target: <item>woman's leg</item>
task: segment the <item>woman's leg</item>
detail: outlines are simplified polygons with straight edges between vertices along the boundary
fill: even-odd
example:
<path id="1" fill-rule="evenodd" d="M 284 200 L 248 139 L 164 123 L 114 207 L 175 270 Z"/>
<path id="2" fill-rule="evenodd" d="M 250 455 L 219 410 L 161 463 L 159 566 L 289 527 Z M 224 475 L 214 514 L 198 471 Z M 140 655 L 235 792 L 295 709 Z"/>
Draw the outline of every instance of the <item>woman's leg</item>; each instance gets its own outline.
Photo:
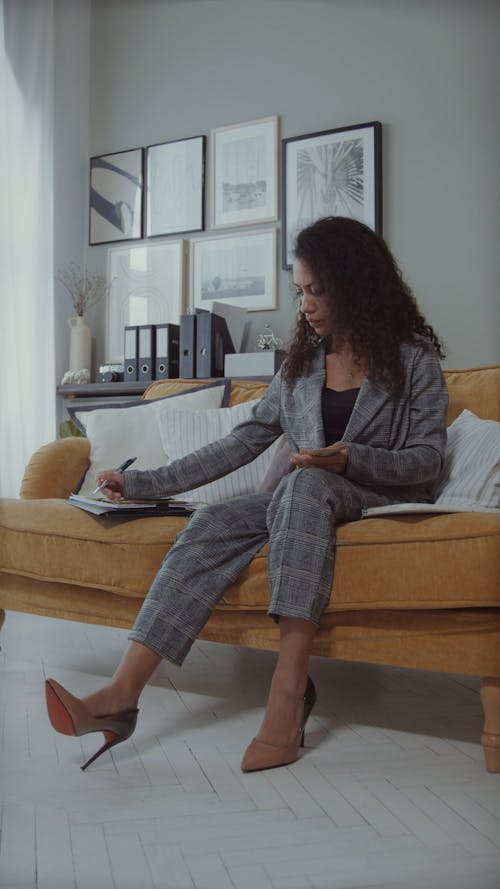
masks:
<path id="1" fill-rule="evenodd" d="M 162 660 L 161 656 L 144 645 L 130 641 L 109 684 L 82 700 L 93 715 L 98 716 L 136 709 L 141 693 L 156 668 Z"/>
<path id="2" fill-rule="evenodd" d="M 303 468 L 284 477 L 274 494 L 268 510 L 269 546 L 268 566 L 271 592 L 270 614 L 280 623 L 280 652 L 271 685 L 265 716 L 257 737 L 258 741 L 277 746 L 290 744 L 302 723 L 309 658 L 315 633 L 322 613 L 329 600 L 333 578 L 336 524 L 359 519 L 365 507 L 392 502 L 390 497 L 355 484 L 339 475 L 316 468 Z"/>
<path id="3" fill-rule="evenodd" d="M 290 745 L 295 739 L 304 715 L 304 695 L 306 688 L 310 654 L 316 629 L 316 625 L 306 620 L 282 617 L 279 622 L 280 634 L 280 652 L 271 683 L 265 715 L 257 736 L 258 741 L 277 746 Z"/>
<path id="4" fill-rule="evenodd" d="M 129 637 L 130 642 L 110 683 L 83 700 L 91 713 L 96 716 L 135 708 L 141 692 L 162 659 L 180 665 L 227 588 L 232 585 L 268 538 L 266 515 L 271 494 L 262 493 L 203 508 L 195 512 L 186 528 L 177 538 L 156 576 L 145 600 Z"/>

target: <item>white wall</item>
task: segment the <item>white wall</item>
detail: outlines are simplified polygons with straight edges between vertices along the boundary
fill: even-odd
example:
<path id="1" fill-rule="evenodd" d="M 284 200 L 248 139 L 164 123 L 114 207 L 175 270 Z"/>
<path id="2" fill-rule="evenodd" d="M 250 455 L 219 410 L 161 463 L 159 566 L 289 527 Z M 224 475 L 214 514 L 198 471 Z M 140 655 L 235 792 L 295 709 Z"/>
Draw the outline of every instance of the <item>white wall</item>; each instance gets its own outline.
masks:
<path id="1" fill-rule="evenodd" d="M 500 4 L 486 0 L 270 0 L 93 0 L 91 23 L 90 156 L 205 133 L 214 127 L 274 114 L 281 116 L 281 136 L 286 137 L 378 119 L 383 125 L 384 233 L 430 322 L 446 340 L 449 368 L 497 362 L 500 327 L 500 285 L 498 148 L 500 132 L 498 109 Z M 287 272 L 281 272 L 279 310 L 253 315 L 248 349 L 267 320 L 279 335 L 287 337 L 293 320 Z M 86 260 L 92 268 L 105 271 L 106 247 L 89 247 Z M 104 360 L 104 313 L 96 328 L 98 361 Z"/>

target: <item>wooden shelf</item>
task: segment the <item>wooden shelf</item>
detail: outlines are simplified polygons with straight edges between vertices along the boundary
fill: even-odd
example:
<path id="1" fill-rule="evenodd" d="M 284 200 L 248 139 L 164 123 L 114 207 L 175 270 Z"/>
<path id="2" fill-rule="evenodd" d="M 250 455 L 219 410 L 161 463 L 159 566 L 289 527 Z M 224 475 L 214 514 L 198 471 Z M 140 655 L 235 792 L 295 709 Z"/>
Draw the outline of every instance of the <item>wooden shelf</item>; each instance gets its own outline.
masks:
<path id="1" fill-rule="evenodd" d="M 152 383 L 148 381 L 143 382 L 121 382 L 99 383 L 92 383 L 76 385 L 57 385 L 56 390 L 57 394 L 65 398 L 81 398 L 90 397 L 94 398 L 99 397 L 141 395 Z"/>
<path id="2" fill-rule="evenodd" d="M 126 382 L 92 383 L 77 385 L 57 385 L 56 390 L 57 394 L 65 398 L 94 398 L 116 396 L 120 397 L 133 396 L 140 396 L 152 383 L 157 381 L 146 381 L 144 382 Z M 234 379 L 258 382 L 270 382 L 272 377 L 268 375 L 264 376 L 239 376 Z M 196 378 L 192 380 L 201 386 L 209 382 L 221 381 L 228 378 L 221 377 L 210 380 Z"/>

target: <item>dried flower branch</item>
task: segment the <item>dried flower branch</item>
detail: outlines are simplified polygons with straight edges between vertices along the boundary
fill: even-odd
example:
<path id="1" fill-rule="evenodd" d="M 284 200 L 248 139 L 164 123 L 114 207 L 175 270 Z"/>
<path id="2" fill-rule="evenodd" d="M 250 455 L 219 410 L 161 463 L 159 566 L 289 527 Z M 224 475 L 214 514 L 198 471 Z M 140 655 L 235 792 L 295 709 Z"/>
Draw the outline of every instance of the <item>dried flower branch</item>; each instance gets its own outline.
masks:
<path id="1" fill-rule="evenodd" d="M 90 308 L 98 303 L 107 292 L 109 288 L 106 283 L 104 276 L 97 274 L 90 274 L 75 263 L 70 263 L 66 269 L 60 270 L 56 276 L 56 280 L 61 283 L 69 295 L 71 299 L 76 315 L 83 316 Z"/>

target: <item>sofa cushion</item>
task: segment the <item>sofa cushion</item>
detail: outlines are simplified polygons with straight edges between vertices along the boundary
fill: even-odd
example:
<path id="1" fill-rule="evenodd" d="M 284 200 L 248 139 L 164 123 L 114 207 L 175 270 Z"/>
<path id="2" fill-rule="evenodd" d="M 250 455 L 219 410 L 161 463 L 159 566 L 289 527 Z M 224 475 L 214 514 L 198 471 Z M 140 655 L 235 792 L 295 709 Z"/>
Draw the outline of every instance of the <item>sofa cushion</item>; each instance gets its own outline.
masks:
<path id="1" fill-rule="evenodd" d="M 212 410 L 176 411 L 175 423 L 169 422 L 169 416 L 159 417 L 159 426 L 163 448 L 169 460 L 175 460 L 201 448 L 228 435 L 235 426 L 250 419 L 252 411 L 259 398 L 229 407 Z M 214 481 L 180 495 L 181 499 L 193 502 L 216 503 L 257 491 L 269 468 L 281 440 L 281 436 L 253 461 Z"/>
<path id="2" fill-rule="evenodd" d="M 479 418 L 469 410 L 464 410 L 448 429 L 448 435 L 443 469 L 436 494 L 436 503 L 464 509 L 471 507 L 479 507 L 500 509 L 500 422 Z"/>
<path id="3" fill-rule="evenodd" d="M 224 401 L 223 406 L 231 406 L 262 397 L 268 387 L 268 383 L 257 380 L 230 380 L 221 378 L 220 382 L 230 382 L 230 391 L 229 402 Z M 142 397 L 147 400 L 188 391 L 204 382 L 203 380 L 193 379 L 170 379 L 172 380 L 154 381 L 145 391 Z"/>
<path id="4" fill-rule="evenodd" d="M 121 410 L 139 406 L 148 406 L 148 401 L 153 400 L 159 400 L 174 397 L 185 393 L 181 390 L 169 392 L 167 389 L 162 395 L 159 395 L 155 398 L 151 398 L 147 401 L 142 397 L 123 402 L 118 399 L 108 402 L 104 402 L 104 400 L 97 405 L 94 403 L 90 406 L 83 406 L 80 404 L 76 407 L 67 406 L 66 410 L 70 418 L 82 434 L 86 436 L 87 415 L 97 410 Z M 230 380 L 220 380 L 187 388 L 184 392 L 200 392 L 207 389 L 217 388 L 220 396 L 220 387 L 223 386 L 222 399 L 219 406 L 225 407 L 229 404 L 229 400 L 231 388 Z"/>
<path id="5" fill-rule="evenodd" d="M 462 513 L 433 516 L 409 516 L 385 519 L 368 519 L 338 527 L 335 575 L 329 610 L 460 608 L 500 605 L 498 579 L 500 555 L 500 516 Z M 79 587 L 91 587 L 142 600 L 176 535 L 187 524 L 188 518 L 169 517 L 120 520 L 94 517 L 59 500 L 3 500 L 0 527 L 0 548 L 3 572 L 73 587 L 77 597 Z M 220 607 L 268 610 L 267 548 L 265 545 L 242 574 L 239 582 L 228 590 Z"/>
<path id="6" fill-rule="evenodd" d="M 224 380 L 220 383 L 209 386 L 196 387 L 184 393 L 174 393 L 170 396 L 150 401 L 143 401 L 131 407 L 122 407 L 76 411 L 75 418 L 82 424 L 90 443 L 90 465 L 79 488 L 79 493 L 88 497 L 95 487 L 95 479 L 97 472 L 118 465 L 129 457 L 135 456 L 137 460 L 133 467 L 137 469 L 154 469 L 165 464 L 166 458 L 162 444 L 159 427 L 159 418 L 171 415 L 173 411 L 188 411 L 206 407 L 220 408 L 226 391 Z"/>
<path id="7" fill-rule="evenodd" d="M 472 411 L 480 418 L 500 421 L 500 366 L 492 366 L 460 370 L 445 370 L 444 374 L 448 390 L 449 400 L 447 420 L 449 426 L 464 409 Z"/>

